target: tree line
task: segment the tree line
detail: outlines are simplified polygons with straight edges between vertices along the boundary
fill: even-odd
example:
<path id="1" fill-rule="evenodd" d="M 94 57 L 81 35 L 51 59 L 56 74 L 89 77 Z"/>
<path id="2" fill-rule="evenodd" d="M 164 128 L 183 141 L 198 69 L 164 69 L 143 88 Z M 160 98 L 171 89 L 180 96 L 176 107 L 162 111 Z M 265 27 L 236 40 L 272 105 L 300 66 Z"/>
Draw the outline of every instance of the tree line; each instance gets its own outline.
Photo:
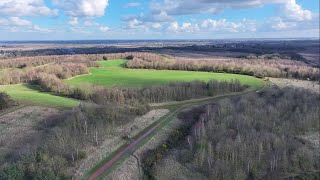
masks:
<path id="1" fill-rule="evenodd" d="M 145 52 L 128 52 L 126 53 L 121 53 L 99 54 L 89 54 L 67 55 L 59 55 L 43 56 L 21 57 L 17 58 L 1 59 L 0 62 L 0 69 L 13 68 L 19 68 L 34 67 L 52 63 L 64 63 L 62 62 L 77 63 L 85 64 L 89 67 L 93 67 L 96 66 L 95 60 L 96 61 L 104 60 L 123 59 L 133 59 L 133 57 L 148 59 L 153 59 L 158 58 L 159 55 L 154 54 Z"/>
<path id="2" fill-rule="evenodd" d="M 150 87 L 140 89 L 130 88 L 119 89 L 115 87 L 111 88 L 97 88 L 93 90 L 94 94 L 82 99 L 93 100 L 91 101 L 101 103 L 104 102 L 117 102 L 124 103 L 133 100 L 137 99 L 149 103 L 158 103 L 172 101 L 179 101 L 191 99 L 224 94 L 232 92 L 238 92 L 242 91 L 248 87 L 241 85 L 239 80 L 224 81 L 210 80 L 207 82 L 195 80 L 190 82 L 172 82 L 168 84 L 161 85 Z"/>
<path id="3" fill-rule="evenodd" d="M 305 90 L 300 90 L 288 88 L 284 89 L 271 89 L 263 92 L 225 100 L 193 110 L 193 112 L 186 112 L 179 115 L 184 123 L 179 129 L 173 132 L 170 136 L 163 144 L 152 150 L 147 152 L 143 159 L 143 165 L 145 174 L 150 178 L 157 179 L 163 177 L 165 172 L 168 175 L 179 174 L 183 177 L 188 177 L 193 180 L 197 175 L 205 179 L 276 179 L 295 176 L 299 177 L 303 173 L 307 177 L 316 179 L 319 178 L 319 173 L 320 164 L 318 160 L 320 158 L 317 149 L 309 142 L 300 137 L 303 135 L 309 135 L 318 132 L 319 128 L 319 114 L 320 108 L 318 95 L 309 92 Z M 164 168 L 171 165 L 161 161 L 167 157 L 174 160 L 179 165 L 194 173 L 186 175 L 181 172 L 169 171 L 163 171 Z M 172 168 L 177 170 L 180 168 Z M 192 114 L 196 116 L 190 116 Z"/>
<path id="4" fill-rule="evenodd" d="M 181 59 L 177 60 L 173 58 L 168 58 L 159 56 L 153 59 L 140 58 L 136 57 L 132 60 L 127 63 L 128 68 L 154 69 L 161 70 L 175 70 L 196 71 L 217 72 L 224 73 L 228 73 L 241 74 L 259 77 L 277 77 L 290 78 L 307 79 L 316 80 L 320 79 L 320 69 L 316 67 L 312 67 L 302 62 L 292 60 L 278 59 L 227 59 L 223 60 L 219 59 L 215 60 L 203 60 Z"/>
<path id="5" fill-rule="evenodd" d="M 17 69 L 3 70 L 2 74 L 0 78 L 0 84 L 4 85 L 7 84 L 29 83 L 33 83 L 39 79 L 44 74 L 48 74 L 56 76 L 59 79 L 64 79 L 71 78 L 71 77 L 83 74 L 87 74 L 89 71 L 88 67 L 84 64 L 80 63 L 72 63 L 68 62 L 70 63 L 63 63 L 49 64 L 45 66 L 37 67 L 33 68 Z"/>

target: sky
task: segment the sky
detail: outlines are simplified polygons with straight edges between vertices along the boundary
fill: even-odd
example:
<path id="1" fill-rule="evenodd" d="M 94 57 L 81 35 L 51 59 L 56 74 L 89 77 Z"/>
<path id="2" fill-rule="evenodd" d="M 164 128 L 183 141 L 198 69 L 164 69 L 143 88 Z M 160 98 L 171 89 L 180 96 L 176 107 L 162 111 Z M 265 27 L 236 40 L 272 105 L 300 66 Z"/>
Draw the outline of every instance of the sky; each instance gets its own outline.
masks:
<path id="1" fill-rule="evenodd" d="M 122 39 L 126 40 L 145 39 L 218 39 L 241 38 L 319 38 L 319 0 L 0 0 L 0 41 L 7 40 L 75 40 Z"/>

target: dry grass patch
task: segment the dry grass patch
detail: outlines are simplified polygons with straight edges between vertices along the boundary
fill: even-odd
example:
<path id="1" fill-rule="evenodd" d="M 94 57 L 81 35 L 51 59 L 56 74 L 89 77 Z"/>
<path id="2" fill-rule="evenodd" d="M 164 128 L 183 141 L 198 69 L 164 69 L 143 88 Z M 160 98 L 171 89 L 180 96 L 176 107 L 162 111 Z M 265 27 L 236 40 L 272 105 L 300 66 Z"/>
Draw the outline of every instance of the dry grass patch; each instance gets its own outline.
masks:
<path id="1" fill-rule="evenodd" d="M 306 89 L 316 93 L 320 93 L 320 86 L 319 82 L 315 81 L 300 80 L 294 79 L 276 78 L 269 78 L 270 81 L 278 86 L 282 88 L 285 87 L 293 87 Z"/>

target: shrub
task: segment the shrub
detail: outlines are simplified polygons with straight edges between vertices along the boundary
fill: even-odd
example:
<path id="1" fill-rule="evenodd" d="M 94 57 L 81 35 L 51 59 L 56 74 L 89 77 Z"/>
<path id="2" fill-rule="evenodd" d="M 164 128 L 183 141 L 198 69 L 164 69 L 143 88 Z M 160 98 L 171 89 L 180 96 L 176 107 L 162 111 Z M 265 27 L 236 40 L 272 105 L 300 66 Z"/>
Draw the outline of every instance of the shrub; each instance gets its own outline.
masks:
<path id="1" fill-rule="evenodd" d="M 79 159 L 83 159 L 87 157 L 87 152 L 83 149 L 79 151 Z"/>
<path id="2" fill-rule="evenodd" d="M 21 165 L 16 164 L 12 164 L 14 165 L 10 165 L 3 168 L 0 172 L 0 179 L 7 180 L 23 180 L 24 178 L 24 170 Z"/>
<path id="3" fill-rule="evenodd" d="M 10 107 L 14 105 L 15 104 L 14 102 L 7 93 L 1 92 L 0 93 L 0 110 L 2 110 Z"/>
<path id="4" fill-rule="evenodd" d="M 76 98 L 74 99 L 84 100 L 88 99 L 88 93 L 83 90 L 84 89 L 78 88 L 74 88 L 72 91 L 71 97 Z"/>
<path id="5" fill-rule="evenodd" d="M 38 169 L 33 179 L 36 180 L 58 180 L 58 178 L 51 169 L 43 168 L 39 168 L 41 169 Z"/>

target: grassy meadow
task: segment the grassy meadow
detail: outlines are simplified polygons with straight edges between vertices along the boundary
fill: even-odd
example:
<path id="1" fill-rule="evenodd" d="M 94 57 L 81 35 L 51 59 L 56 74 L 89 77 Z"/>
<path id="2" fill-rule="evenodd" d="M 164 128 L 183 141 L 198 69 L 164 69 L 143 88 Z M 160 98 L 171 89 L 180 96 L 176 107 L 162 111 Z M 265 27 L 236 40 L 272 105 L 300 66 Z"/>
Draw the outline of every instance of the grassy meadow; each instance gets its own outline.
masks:
<path id="1" fill-rule="evenodd" d="M 16 85 L 8 85 L 0 86 L 0 91 L 2 91 L 8 93 L 12 98 L 14 100 L 21 103 L 29 104 L 33 104 L 60 108 L 68 108 L 73 107 L 79 105 L 79 101 L 77 100 L 72 99 L 53 95 L 48 93 L 42 92 L 38 90 L 33 86 L 25 84 L 20 84 Z"/>
<path id="2" fill-rule="evenodd" d="M 198 80 L 207 81 L 211 79 L 222 80 L 227 80 L 238 79 L 243 85 L 247 85 L 256 88 L 261 88 L 264 84 L 262 80 L 251 76 L 233 74 L 219 73 L 204 72 L 186 71 L 162 70 L 135 69 L 128 69 L 123 67 L 127 62 L 127 60 L 110 60 L 108 61 L 99 61 L 99 64 L 103 67 L 99 68 L 91 68 L 90 74 L 73 78 L 65 81 L 67 83 L 72 86 L 93 85 L 98 85 L 105 86 L 109 87 L 114 86 L 121 88 L 130 87 L 139 88 L 148 86 L 157 85 L 168 83 L 174 81 L 187 81 Z"/>

